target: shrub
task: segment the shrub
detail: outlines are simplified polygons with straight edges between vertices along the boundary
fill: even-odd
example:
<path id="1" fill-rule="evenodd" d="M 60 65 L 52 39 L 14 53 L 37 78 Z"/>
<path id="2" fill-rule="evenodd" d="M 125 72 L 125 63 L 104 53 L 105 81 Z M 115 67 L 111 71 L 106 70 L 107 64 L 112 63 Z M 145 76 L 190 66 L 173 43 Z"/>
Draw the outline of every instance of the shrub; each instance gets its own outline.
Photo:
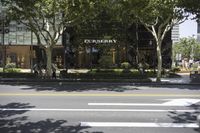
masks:
<path id="1" fill-rule="evenodd" d="M 179 67 L 175 67 L 171 69 L 171 73 L 172 71 L 173 73 L 181 71 L 181 69 Z"/>
<path id="2" fill-rule="evenodd" d="M 10 63 L 6 64 L 5 68 L 16 68 L 16 64 L 14 63 Z"/>
<path id="3" fill-rule="evenodd" d="M 129 62 L 123 62 L 122 64 L 121 62 L 121 67 L 124 69 L 129 69 L 131 66 Z"/>
<path id="4" fill-rule="evenodd" d="M 14 63 L 10 63 L 6 64 L 5 68 L 5 72 L 10 73 L 16 73 L 21 72 L 19 71 L 21 70 L 16 68 L 16 64 Z"/>
<path id="5" fill-rule="evenodd" d="M 14 68 L 6 68 L 5 71 L 7 73 L 19 73 L 20 71 L 20 69 Z"/>
<path id="6" fill-rule="evenodd" d="M 103 68 L 111 68 L 113 64 L 112 61 L 112 56 L 106 55 L 104 56 L 102 56 L 99 60 L 99 65 Z"/>
<path id="7" fill-rule="evenodd" d="M 194 63 L 192 66 L 192 67 L 197 68 L 198 68 L 199 63 L 198 65 L 198 63 Z"/>

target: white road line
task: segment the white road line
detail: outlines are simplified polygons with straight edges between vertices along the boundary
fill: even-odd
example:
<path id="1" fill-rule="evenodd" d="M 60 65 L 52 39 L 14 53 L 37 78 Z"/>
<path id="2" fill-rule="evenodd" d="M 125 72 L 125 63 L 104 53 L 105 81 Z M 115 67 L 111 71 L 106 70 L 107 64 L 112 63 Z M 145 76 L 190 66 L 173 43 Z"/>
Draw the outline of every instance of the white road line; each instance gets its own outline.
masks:
<path id="1" fill-rule="evenodd" d="M 157 104 L 143 103 L 88 103 L 88 105 L 93 106 L 169 106 L 167 105 Z"/>
<path id="2" fill-rule="evenodd" d="M 169 109 L 163 110 L 143 109 L 73 109 L 55 108 L 56 109 L 52 108 L 0 108 L 0 111 L 61 111 L 66 112 L 64 111 L 68 112 L 72 111 L 75 112 L 73 111 L 80 112 L 192 112 L 190 113 L 199 112 L 196 110 L 177 110 Z"/>
<path id="3" fill-rule="evenodd" d="M 200 102 L 200 99 L 171 99 L 167 100 L 167 102 L 161 103 L 88 103 L 88 105 L 95 106 L 165 106 L 163 107 L 170 106 L 189 106 L 196 103 Z"/>
<path id="4" fill-rule="evenodd" d="M 138 123 L 132 122 L 134 123 L 122 122 L 81 122 L 80 126 L 81 125 L 83 127 L 153 127 L 158 128 L 156 127 L 165 128 L 197 128 L 199 127 L 198 124 L 194 123 Z"/>

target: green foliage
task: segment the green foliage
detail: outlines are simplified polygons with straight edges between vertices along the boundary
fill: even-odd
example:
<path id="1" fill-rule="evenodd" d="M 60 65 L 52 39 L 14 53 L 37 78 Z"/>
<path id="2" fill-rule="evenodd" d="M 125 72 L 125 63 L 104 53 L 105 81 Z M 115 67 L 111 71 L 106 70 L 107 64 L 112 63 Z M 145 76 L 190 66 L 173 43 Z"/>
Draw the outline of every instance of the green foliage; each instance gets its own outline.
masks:
<path id="1" fill-rule="evenodd" d="M 108 68 L 112 67 L 113 63 L 112 62 L 112 56 L 108 55 L 104 55 L 98 60 L 100 61 L 98 61 L 100 66 L 103 68 Z"/>
<path id="2" fill-rule="evenodd" d="M 161 50 L 162 46 L 161 46 L 164 39 L 167 33 L 173 26 L 174 25 L 181 22 L 185 20 L 186 17 L 188 17 L 187 13 L 185 14 L 181 8 L 177 8 L 178 4 L 179 4 L 179 0 L 119 0 L 122 4 L 121 8 L 122 14 L 123 16 L 127 16 L 133 18 L 131 23 L 141 23 L 153 36 L 153 38 L 148 38 L 155 40 L 156 47 L 157 51 L 157 57 L 158 61 L 157 66 L 158 71 L 157 72 L 157 81 L 161 81 L 162 61 L 162 54 Z"/>
<path id="3" fill-rule="evenodd" d="M 177 6 L 183 9 L 187 12 L 189 12 L 193 14 L 194 16 L 194 18 L 199 19 L 200 17 L 200 4 L 199 0 L 179 0 L 179 6 Z"/>
<path id="4" fill-rule="evenodd" d="M 14 68 L 6 68 L 5 71 L 7 73 L 19 73 L 20 71 L 20 69 Z"/>
<path id="5" fill-rule="evenodd" d="M 194 71 L 198 71 L 198 68 L 199 64 L 198 63 L 194 63 L 192 66 L 192 69 L 190 70 Z"/>
<path id="6" fill-rule="evenodd" d="M 16 64 L 14 63 L 9 63 L 7 64 L 6 64 L 5 68 L 5 72 L 8 73 L 19 73 L 20 71 L 21 70 L 16 68 Z"/>
<path id="7" fill-rule="evenodd" d="M 16 68 L 16 64 L 14 63 L 10 63 L 6 64 L 5 68 Z"/>
<path id="8" fill-rule="evenodd" d="M 179 42 L 175 44 L 174 43 L 173 49 L 174 53 L 174 57 L 177 54 L 181 54 L 182 56 L 182 58 L 189 58 L 187 59 L 191 58 L 192 54 L 195 60 L 199 60 L 200 58 L 200 43 L 195 40 L 195 39 L 191 37 L 189 38 L 181 38 Z"/>
<path id="9" fill-rule="evenodd" d="M 98 73 L 119 73 L 113 69 L 93 69 L 88 72 L 89 73 L 95 74 Z"/>
<path id="10" fill-rule="evenodd" d="M 180 67 L 173 67 L 171 70 L 171 72 L 176 73 L 176 72 L 180 72 L 181 71 Z"/>
<path id="11" fill-rule="evenodd" d="M 12 20 L 19 22 L 24 25 L 30 30 L 34 33 L 37 39 L 37 44 L 42 48 L 45 50 L 47 57 L 46 61 L 47 63 L 47 72 L 46 74 L 49 78 L 51 74 L 51 64 L 52 64 L 51 60 L 52 50 L 58 42 L 61 36 L 66 29 L 67 32 L 67 27 L 71 27 L 75 25 L 81 21 L 84 21 L 84 18 L 86 18 L 90 16 L 91 9 L 93 9 L 93 3 L 92 5 L 93 0 L 5 0 L 8 13 Z"/>
<path id="12" fill-rule="evenodd" d="M 132 65 L 128 62 L 123 62 L 122 64 L 121 62 L 121 67 L 124 69 L 129 69 L 131 66 Z"/>

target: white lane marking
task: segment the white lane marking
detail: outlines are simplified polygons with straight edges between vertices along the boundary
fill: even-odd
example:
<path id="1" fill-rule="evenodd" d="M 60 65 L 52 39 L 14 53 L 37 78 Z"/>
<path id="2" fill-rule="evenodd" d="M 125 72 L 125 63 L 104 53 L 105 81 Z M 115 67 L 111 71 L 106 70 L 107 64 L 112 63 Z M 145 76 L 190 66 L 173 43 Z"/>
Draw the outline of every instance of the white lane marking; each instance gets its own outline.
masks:
<path id="1" fill-rule="evenodd" d="M 200 99 L 171 99 L 171 100 L 162 104 L 162 105 L 175 106 L 189 106 L 193 104 L 195 104 L 199 102 L 200 102 Z"/>
<path id="2" fill-rule="evenodd" d="M 162 104 L 158 104 L 144 103 L 88 103 L 88 105 L 95 106 L 162 106 Z M 166 106 L 165 104 L 164 106 Z"/>
<path id="3" fill-rule="evenodd" d="M 170 128 L 197 128 L 199 127 L 198 124 L 194 123 L 138 123 L 132 122 L 134 123 L 122 122 L 81 122 L 80 126 L 81 125 L 83 127 L 155 127 Z"/>
<path id="4" fill-rule="evenodd" d="M 173 99 L 167 102 L 161 103 L 88 103 L 88 105 L 95 106 L 189 106 L 196 103 L 200 102 L 200 99 Z"/>
<path id="5" fill-rule="evenodd" d="M 20 108 L 22 109 L 18 108 L 0 108 L 0 111 L 61 111 L 65 112 L 64 111 L 68 112 L 72 111 L 81 112 L 192 112 L 190 113 L 199 112 L 196 110 L 175 110 L 171 109 L 161 110 L 143 109 L 66 109 L 60 108 L 62 109 L 54 108 L 56 109 L 50 108 Z"/>

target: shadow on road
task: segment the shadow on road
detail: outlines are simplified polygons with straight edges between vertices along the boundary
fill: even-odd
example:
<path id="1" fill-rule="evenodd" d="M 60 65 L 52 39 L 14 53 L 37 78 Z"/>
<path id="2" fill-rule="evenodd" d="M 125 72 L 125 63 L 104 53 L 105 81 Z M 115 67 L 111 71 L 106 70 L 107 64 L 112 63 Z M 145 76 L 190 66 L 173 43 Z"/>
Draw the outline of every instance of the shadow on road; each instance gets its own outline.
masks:
<path id="1" fill-rule="evenodd" d="M 153 84 L 149 85 L 145 85 L 145 86 L 152 87 L 162 88 L 175 89 L 180 89 L 185 90 L 183 89 L 190 90 L 200 90 L 200 86 L 198 85 L 186 85 L 182 84 L 184 85 L 178 84 L 180 85 L 172 84 L 167 84 L 163 85 L 157 84 Z"/>
<path id="2" fill-rule="evenodd" d="M 175 111 L 173 111 L 169 112 L 168 116 L 173 120 L 173 123 L 197 123 L 197 117 L 200 113 L 200 105 L 195 105 L 195 104 L 188 107 L 194 110 L 196 110 L 196 112 L 188 112 L 178 113 Z M 195 130 L 195 131 L 199 132 L 200 130 L 198 128 L 193 130 Z"/>
<path id="3" fill-rule="evenodd" d="M 0 119 L 8 117 L 15 115 L 23 114 L 24 113 L 28 111 L 29 110 L 1 110 L 4 109 L 24 109 L 33 108 L 36 106 L 30 106 L 29 103 L 10 103 L 6 105 L 0 105 L 0 110 L 1 108 L 0 113 Z"/>
<path id="4" fill-rule="evenodd" d="M 31 106 L 27 103 L 10 103 L 6 105 L 0 105 L 0 133 L 104 133 L 102 132 L 92 132 L 86 131 L 86 130 L 91 127 L 82 127 L 79 125 L 69 125 L 66 120 L 59 120 L 49 119 L 43 120 L 36 122 L 29 122 L 28 116 L 22 116 L 22 114 L 27 112 L 28 110 L 19 111 L 9 110 L 2 110 L 5 109 L 23 109 L 34 108 L 34 106 Z"/>
<path id="5" fill-rule="evenodd" d="M 15 86 L 24 85 L 21 88 L 24 90 L 30 90 L 32 89 L 38 91 L 58 91 L 75 92 L 80 92 L 93 90 L 100 91 L 107 91 L 120 92 L 124 92 L 130 90 L 136 90 L 134 91 L 140 90 L 139 88 L 130 84 L 125 84 L 107 83 L 94 83 L 90 84 L 86 83 L 75 83 L 77 82 L 71 83 L 61 83 L 57 82 L 59 83 L 39 83 L 41 84 L 33 83 L 25 83 L 21 84 L 11 83 L 6 83 L 6 85 L 10 85 Z"/>
<path id="6" fill-rule="evenodd" d="M 200 90 L 200 87 L 197 85 L 182 85 L 158 84 L 139 84 L 139 85 L 131 83 L 97 83 L 99 82 L 93 83 L 75 83 L 77 82 L 65 83 L 58 82 L 50 83 L 45 82 L 43 83 L 3 83 L 7 85 L 18 86 L 22 85 L 21 88 L 21 89 L 26 90 L 47 91 L 57 91 L 76 92 L 91 91 L 89 90 L 100 91 L 107 91 L 118 92 L 133 91 L 137 91 L 141 90 L 141 86 L 145 87 L 154 88 L 165 88 L 169 89 L 192 90 Z"/>

